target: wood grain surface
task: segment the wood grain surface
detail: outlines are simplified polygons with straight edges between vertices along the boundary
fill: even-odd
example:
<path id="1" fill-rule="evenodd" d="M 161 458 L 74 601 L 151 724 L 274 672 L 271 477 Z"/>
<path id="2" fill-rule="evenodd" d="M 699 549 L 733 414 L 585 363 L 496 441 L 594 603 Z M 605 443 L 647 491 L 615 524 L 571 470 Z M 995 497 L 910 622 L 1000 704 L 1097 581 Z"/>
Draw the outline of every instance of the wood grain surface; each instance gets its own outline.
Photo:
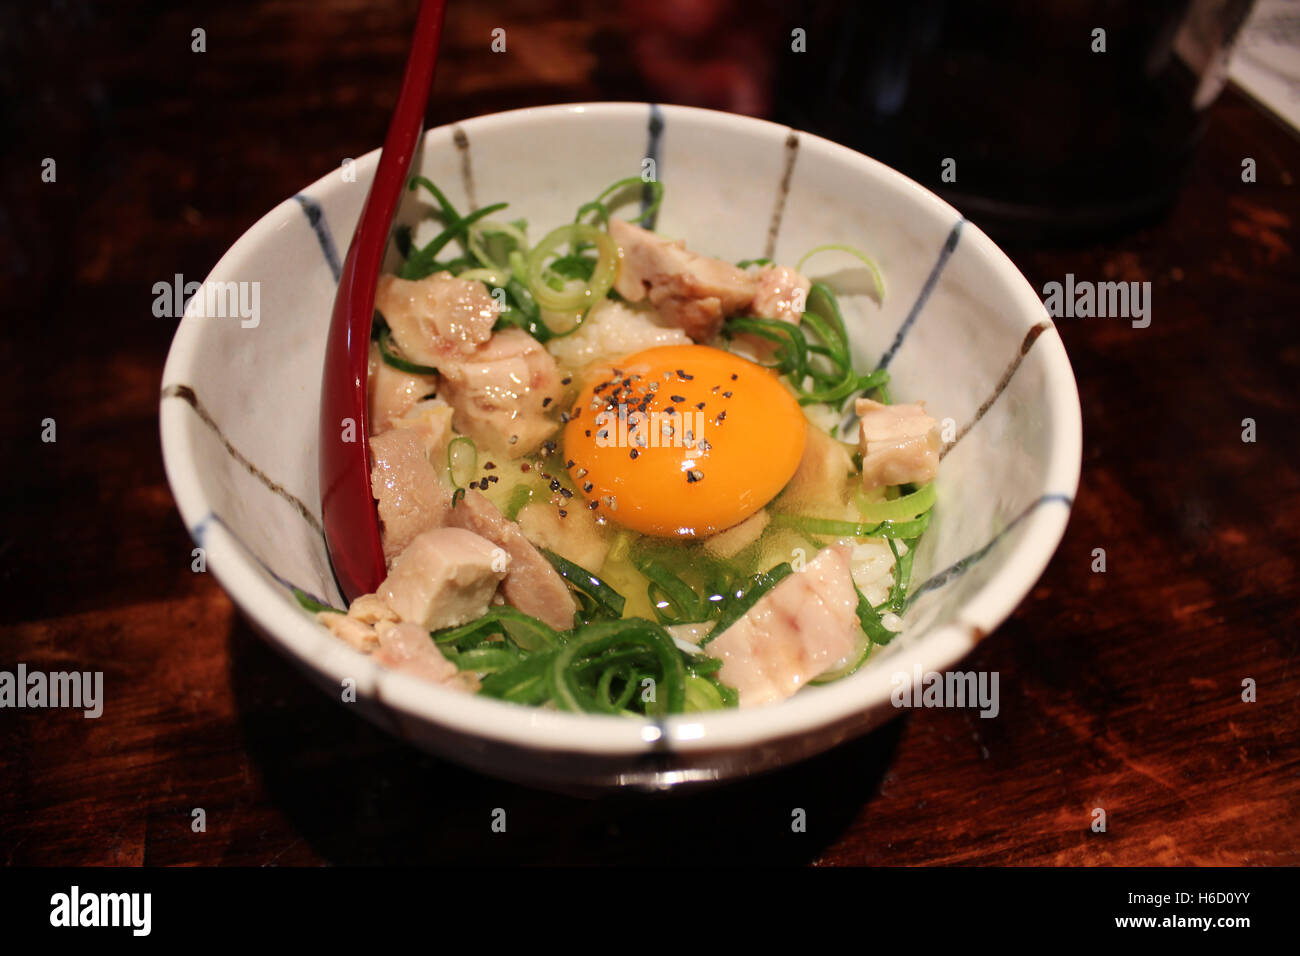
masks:
<path id="1" fill-rule="evenodd" d="M 319 693 L 248 628 L 211 576 L 190 571 L 190 541 L 174 507 L 161 464 L 156 417 L 161 369 L 176 322 L 151 316 L 153 282 L 202 276 L 257 216 L 384 137 L 415 4 L 356 0 L 255 0 L 199 7 L 73 1 L 0 12 L 0 288 L 3 294 L 3 525 L 0 529 L 0 668 L 103 669 L 108 703 L 98 721 L 65 711 L 0 710 L 0 860 L 7 864 L 303 864 L 556 862 L 894 864 L 1300 864 L 1300 669 L 1297 665 L 1300 407 L 1299 141 L 1232 90 L 1219 99 L 1179 200 L 1166 218 L 1138 232 L 1079 248 L 1008 248 L 1034 287 L 1075 276 L 1152 282 L 1152 325 L 1142 330 L 1113 319 L 1061 319 L 1084 410 L 1085 470 L 1068 533 L 1049 569 L 1014 616 L 979 647 L 967 666 L 1001 673 L 1001 716 L 989 721 L 967 710 L 915 710 L 858 742 L 789 770 L 701 794 L 575 799 L 507 785 L 422 755 L 363 722 Z M 452 3 L 429 122 L 440 123 L 522 105 L 589 99 L 692 99 L 669 91 L 629 53 L 643 3 Z M 491 29 L 508 28 L 509 53 L 488 55 Z M 495 807 L 508 810 L 508 833 L 489 830 Z M 1241 161 L 1256 158 L 1258 182 L 1242 183 Z M 40 181 L 43 158 L 57 159 L 57 182 Z M 807 833 L 791 832 L 792 809 L 807 810 Z M 57 421 L 57 443 L 41 442 L 43 419 Z M 206 30 L 206 53 L 191 52 L 192 29 Z M 1095 807 L 1107 810 L 1107 832 L 1091 832 Z M 207 832 L 191 831 L 192 809 L 206 810 Z M 720 106 L 706 76 L 696 100 Z M 1242 442 L 1244 418 L 1256 421 L 1257 441 Z M 1242 702 L 1243 680 L 1256 682 L 1258 701 Z M 1092 572 L 1095 548 L 1106 550 L 1106 573 Z"/>

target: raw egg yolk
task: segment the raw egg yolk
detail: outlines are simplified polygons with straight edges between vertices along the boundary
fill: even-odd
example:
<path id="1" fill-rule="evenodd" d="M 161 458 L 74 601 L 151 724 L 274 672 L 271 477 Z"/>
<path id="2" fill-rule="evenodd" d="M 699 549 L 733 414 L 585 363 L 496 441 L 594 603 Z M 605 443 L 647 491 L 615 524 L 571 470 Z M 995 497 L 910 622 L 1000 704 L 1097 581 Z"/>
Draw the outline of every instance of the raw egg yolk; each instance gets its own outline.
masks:
<path id="1" fill-rule="evenodd" d="M 571 478 L 597 515 L 644 534 L 667 537 L 703 537 L 722 531 L 750 517 L 776 496 L 795 474 L 803 454 L 807 424 L 797 400 L 773 372 L 728 352 L 703 345 L 663 346 L 636 353 L 610 366 L 596 367 L 578 395 L 564 434 L 564 458 Z"/>

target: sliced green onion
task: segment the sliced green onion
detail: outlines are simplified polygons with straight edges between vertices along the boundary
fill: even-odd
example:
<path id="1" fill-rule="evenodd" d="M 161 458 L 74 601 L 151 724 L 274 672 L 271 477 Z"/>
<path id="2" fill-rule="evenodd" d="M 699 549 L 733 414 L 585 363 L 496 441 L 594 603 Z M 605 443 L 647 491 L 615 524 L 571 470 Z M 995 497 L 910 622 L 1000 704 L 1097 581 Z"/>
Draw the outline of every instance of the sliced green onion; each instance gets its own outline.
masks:
<path id="1" fill-rule="evenodd" d="M 625 598 L 593 573 L 551 551 L 542 549 L 543 554 L 572 587 L 589 597 L 601 608 L 615 618 L 621 617 L 625 604 Z"/>
<path id="2" fill-rule="evenodd" d="M 447 458 L 449 479 L 453 488 L 463 488 L 472 480 L 477 471 L 477 450 L 474 441 L 466 436 L 458 436 L 449 442 L 447 449 Z"/>
<path id="3" fill-rule="evenodd" d="M 705 678 L 688 674 L 686 680 L 684 709 L 686 713 L 697 712 L 702 712 L 721 709 L 725 706 L 723 698 L 714 683 Z"/>
<path id="4" fill-rule="evenodd" d="M 885 501 L 867 501 L 862 491 L 857 492 L 855 499 L 858 510 L 864 520 L 877 523 L 887 521 L 905 521 L 912 520 L 933 507 L 936 499 L 934 483 L 929 482 L 910 494 Z"/>
<path id="5" fill-rule="evenodd" d="M 372 337 L 376 340 L 382 361 L 391 367 L 409 374 L 422 375 L 436 375 L 439 371 L 434 367 L 408 361 L 395 352 L 391 337 L 391 330 L 382 316 L 376 313 L 373 322 Z"/>
<path id="6" fill-rule="evenodd" d="M 455 662 L 461 671 L 470 671 L 482 673 L 492 673 L 506 670 L 520 663 L 523 658 L 517 652 L 499 647 L 481 647 L 456 653 Z"/>
<path id="7" fill-rule="evenodd" d="M 652 180 L 647 181 L 640 177 L 630 177 L 617 181 L 605 189 L 596 199 L 580 206 L 573 222 L 579 223 L 583 217 L 595 211 L 598 221 L 608 224 L 611 214 L 611 208 L 603 200 L 620 190 L 636 188 L 642 191 L 649 189 L 652 194 L 652 200 L 638 216 L 627 221 L 632 223 L 643 224 L 653 221 L 653 217 L 658 210 L 663 200 L 664 190 L 662 183 Z"/>
<path id="8" fill-rule="evenodd" d="M 792 566 L 785 562 L 752 577 L 745 588 L 732 594 L 713 629 L 700 641 L 699 646 L 704 647 L 731 626 L 753 607 L 760 598 L 793 572 Z"/>
<path id="9" fill-rule="evenodd" d="M 895 557 L 894 582 L 891 587 L 888 602 L 889 609 L 896 613 L 901 614 L 906 606 L 907 591 L 915 553 L 916 538 L 903 539 L 908 550 L 900 557 L 894 541 L 891 537 L 889 544 Z"/>
<path id="10" fill-rule="evenodd" d="M 873 260 L 860 250 L 846 244 L 826 244 L 815 247 L 807 252 L 799 261 L 796 266 L 796 271 L 802 271 L 803 264 L 815 254 L 827 251 L 839 251 L 847 253 L 853 256 L 863 263 L 871 273 L 881 301 L 883 302 L 885 295 L 885 286 L 882 274 Z"/>
<path id="11" fill-rule="evenodd" d="M 463 279 L 482 282 L 492 288 L 504 288 L 508 280 L 508 276 L 502 272 L 498 272 L 493 268 L 477 268 L 463 271 L 457 276 Z"/>
<path id="12" fill-rule="evenodd" d="M 884 626 L 876 609 L 871 605 L 859 588 L 857 592 L 858 598 L 857 615 L 863 630 L 873 643 L 882 645 L 888 644 L 896 634 Z"/>
<path id="13" fill-rule="evenodd" d="M 539 705 L 548 700 L 550 693 L 547 678 L 557 651 L 529 655 L 516 666 L 487 676 L 481 683 L 480 694 L 524 705 Z"/>
<path id="14" fill-rule="evenodd" d="M 509 258 L 513 253 L 527 251 L 527 240 L 523 230 L 513 224 L 484 220 L 476 222 L 468 234 L 467 247 L 472 255 L 485 267 L 495 270 L 510 271 Z M 492 235 L 502 235 L 515 245 L 506 252 L 506 261 L 502 262 L 490 255 L 485 237 Z"/>
<path id="15" fill-rule="evenodd" d="M 657 673 L 647 675 L 655 680 L 655 701 L 646 703 L 646 713 L 676 713 L 685 710 L 686 677 L 682 656 L 665 630 L 653 622 L 635 619 L 599 622 L 588 625 L 554 655 L 547 678 L 553 701 L 562 709 L 578 712 L 615 712 L 607 701 L 603 701 L 580 681 L 574 666 L 583 660 L 597 657 L 610 650 L 631 645 L 646 649 Z"/>
<path id="16" fill-rule="evenodd" d="M 525 506 L 531 502 L 534 496 L 534 490 L 531 486 L 522 484 L 516 486 L 511 492 L 507 500 L 503 514 L 508 520 L 513 521 L 517 520 L 518 514 Z"/>
<path id="17" fill-rule="evenodd" d="M 445 220 L 449 222 L 457 220 L 461 217 L 441 190 L 430 180 L 426 177 L 419 175 L 412 177 L 408 187 L 409 191 L 415 192 L 420 185 L 431 193 L 438 204 Z"/>
<path id="18" fill-rule="evenodd" d="M 833 682 L 850 675 L 860 668 L 867 659 L 872 649 L 873 641 L 865 632 L 857 636 L 853 648 L 842 666 L 831 671 L 825 672 L 809 682 L 810 684 L 821 685 Z"/>
<path id="19" fill-rule="evenodd" d="M 398 274 L 402 279 L 415 280 L 424 278 L 439 270 L 440 265 L 437 261 L 437 256 L 448 243 L 458 237 L 466 237 L 468 229 L 472 224 L 495 212 L 507 207 L 508 203 L 497 203 L 475 211 L 459 218 L 447 225 L 442 232 L 422 248 L 415 249 L 400 269 Z"/>
<path id="20" fill-rule="evenodd" d="M 495 633 L 503 634 L 522 651 L 537 652 L 552 649 L 564 642 L 559 633 L 541 621 L 510 606 L 499 606 L 491 609 L 481 617 L 464 625 L 432 632 L 433 641 L 441 646 L 461 646 L 467 641 Z"/>
<path id="21" fill-rule="evenodd" d="M 528 288 L 539 306 L 552 312 L 582 312 L 604 297 L 613 284 L 619 267 L 619 254 L 617 246 L 608 234 L 590 225 L 577 223 L 560 227 L 547 234 L 530 253 L 528 260 Z M 566 244 L 574 246 L 582 242 L 592 243 L 597 249 L 597 259 L 591 280 L 577 288 L 560 291 L 551 288 L 545 280 L 547 259 L 560 246 Z"/>
<path id="22" fill-rule="evenodd" d="M 306 592 L 295 586 L 291 588 L 293 595 L 302 608 L 312 613 L 329 612 L 346 615 L 345 611 L 320 602 Z"/>
<path id="23" fill-rule="evenodd" d="M 918 518 L 906 522 L 886 521 L 875 523 L 860 523 L 812 517 L 787 513 L 776 513 L 771 516 L 771 526 L 791 528 L 808 534 L 823 536 L 864 538 L 873 537 L 906 539 L 919 536 L 928 526 L 931 512 L 925 512 Z"/>
<path id="24" fill-rule="evenodd" d="M 831 289 L 822 282 L 813 282 L 807 298 L 805 315 L 812 314 L 825 322 L 831 331 L 829 336 L 823 334 L 823 338 L 833 348 L 837 348 L 838 353 L 843 359 L 845 364 L 849 365 L 849 339 L 846 326 L 839 308 L 837 299 Z"/>

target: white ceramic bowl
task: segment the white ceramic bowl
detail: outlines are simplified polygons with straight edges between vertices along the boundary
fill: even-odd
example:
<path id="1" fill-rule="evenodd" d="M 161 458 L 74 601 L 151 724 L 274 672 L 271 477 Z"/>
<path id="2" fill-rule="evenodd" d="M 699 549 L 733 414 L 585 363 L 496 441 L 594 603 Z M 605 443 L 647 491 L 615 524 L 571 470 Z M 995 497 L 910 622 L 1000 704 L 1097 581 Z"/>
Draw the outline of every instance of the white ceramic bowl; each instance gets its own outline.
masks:
<path id="1" fill-rule="evenodd" d="M 462 208 L 508 200 L 507 218 L 526 217 L 534 240 L 615 179 L 641 174 L 646 157 L 667 190 L 657 229 L 732 262 L 767 254 L 790 265 L 814 245 L 844 241 L 875 257 L 888 283 L 883 305 L 862 293 L 841 297 L 860 369 L 886 357 L 896 400 L 920 400 L 958 436 L 941 461 L 934 521 L 918 547 L 905 632 L 858 674 L 766 708 L 642 721 L 525 708 L 454 692 L 382 668 L 331 635 L 297 607 L 290 584 L 339 605 L 320 528 L 316 438 L 321 363 L 337 273 L 374 172 L 378 150 L 320 179 L 264 216 L 221 259 L 207 281 L 258 283 L 260 320 L 200 316 L 191 308 L 180 324 L 164 372 L 160 417 L 165 466 L 180 512 L 213 573 L 251 623 L 337 700 L 353 681 L 357 702 L 346 704 L 422 748 L 491 774 L 554 787 L 664 786 L 720 780 L 776 767 L 821 752 L 889 718 L 893 674 L 948 670 L 1010 614 L 1041 574 L 1064 532 L 1081 466 L 1081 422 L 1076 387 L 1064 347 L 1039 297 L 1002 252 L 954 209 L 904 176 L 838 144 L 759 120 L 698 109 L 605 103 L 519 110 L 430 130 L 415 165 Z M 851 265 L 830 255 L 807 265 L 813 276 Z M 414 224 L 425 211 L 423 199 L 411 196 L 400 218 Z"/>

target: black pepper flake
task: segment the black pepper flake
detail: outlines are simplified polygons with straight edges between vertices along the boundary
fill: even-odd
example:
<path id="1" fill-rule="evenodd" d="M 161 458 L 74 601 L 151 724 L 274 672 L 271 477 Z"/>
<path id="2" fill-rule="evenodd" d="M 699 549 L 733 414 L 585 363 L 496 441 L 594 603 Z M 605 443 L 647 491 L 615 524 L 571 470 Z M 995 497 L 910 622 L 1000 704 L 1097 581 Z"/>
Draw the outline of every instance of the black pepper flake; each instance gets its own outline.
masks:
<path id="1" fill-rule="evenodd" d="M 566 499 L 570 499 L 574 496 L 572 491 L 566 488 L 561 487 L 558 492 Z"/>
<path id="2" fill-rule="evenodd" d="M 706 402 L 700 401 L 702 402 L 697 403 L 695 407 L 700 410 L 704 410 Z"/>
<path id="3" fill-rule="evenodd" d="M 682 403 L 686 401 L 686 399 L 684 396 L 673 394 L 675 395 L 670 395 L 670 401 L 677 403 Z"/>
<path id="4" fill-rule="evenodd" d="M 492 475 L 487 477 L 487 481 L 491 483 L 499 483 L 499 476 Z"/>
<path id="5" fill-rule="evenodd" d="M 687 374 L 683 369 L 677 369 L 676 373 L 680 379 L 689 381 L 694 379 L 694 376 Z"/>
<path id="6" fill-rule="evenodd" d="M 495 463 L 491 461 L 487 461 L 489 462 L 485 462 L 484 467 L 485 470 L 492 470 L 497 467 Z"/>
<path id="7" fill-rule="evenodd" d="M 727 412 L 724 409 L 717 417 L 717 421 L 720 423 L 725 420 Z"/>
<path id="8" fill-rule="evenodd" d="M 564 509 L 559 509 L 558 511 L 559 517 L 563 518 L 567 517 L 567 511 Z"/>
<path id="9" fill-rule="evenodd" d="M 593 489 L 595 485 L 591 482 L 587 482 L 583 484 L 582 489 L 585 493 L 590 493 Z"/>
<path id="10" fill-rule="evenodd" d="M 730 391 L 726 391 L 724 392 L 723 393 L 723 397 L 728 399 L 732 397 L 733 393 Z"/>
<path id="11" fill-rule="evenodd" d="M 549 395 L 543 399 L 542 404 L 543 408 L 547 407 L 552 403 L 552 399 Z"/>
<path id="12" fill-rule="evenodd" d="M 608 438 L 608 429 L 601 429 L 597 434 L 598 439 L 604 440 Z"/>
<path id="13" fill-rule="evenodd" d="M 634 460 L 638 458 L 640 452 L 636 448 L 630 449 L 630 458 Z"/>
<path id="14" fill-rule="evenodd" d="M 556 479 L 552 479 L 549 484 L 549 489 L 553 492 L 560 490 L 561 486 L 559 481 Z"/>
<path id="15" fill-rule="evenodd" d="M 695 483 L 701 481 L 703 477 L 703 475 L 701 471 L 697 469 L 693 469 L 687 472 L 687 479 L 688 483 Z"/>
<path id="16" fill-rule="evenodd" d="M 730 377 L 732 381 L 736 381 L 738 378 L 738 374 L 734 373 L 730 376 Z"/>
<path id="17" fill-rule="evenodd" d="M 557 447 L 555 442 L 549 440 L 543 443 L 542 450 L 543 455 L 548 456 L 554 453 Z"/>
<path id="18" fill-rule="evenodd" d="M 575 464 L 574 460 L 570 459 L 566 461 L 565 468 L 567 469 L 572 469 Z"/>
<path id="19" fill-rule="evenodd" d="M 595 510 L 598 506 L 598 502 L 593 500 L 588 503 L 588 510 Z"/>
<path id="20" fill-rule="evenodd" d="M 572 376 L 567 376 L 560 381 L 562 385 L 567 385 L 571 384 L 572 380 Z"/>

